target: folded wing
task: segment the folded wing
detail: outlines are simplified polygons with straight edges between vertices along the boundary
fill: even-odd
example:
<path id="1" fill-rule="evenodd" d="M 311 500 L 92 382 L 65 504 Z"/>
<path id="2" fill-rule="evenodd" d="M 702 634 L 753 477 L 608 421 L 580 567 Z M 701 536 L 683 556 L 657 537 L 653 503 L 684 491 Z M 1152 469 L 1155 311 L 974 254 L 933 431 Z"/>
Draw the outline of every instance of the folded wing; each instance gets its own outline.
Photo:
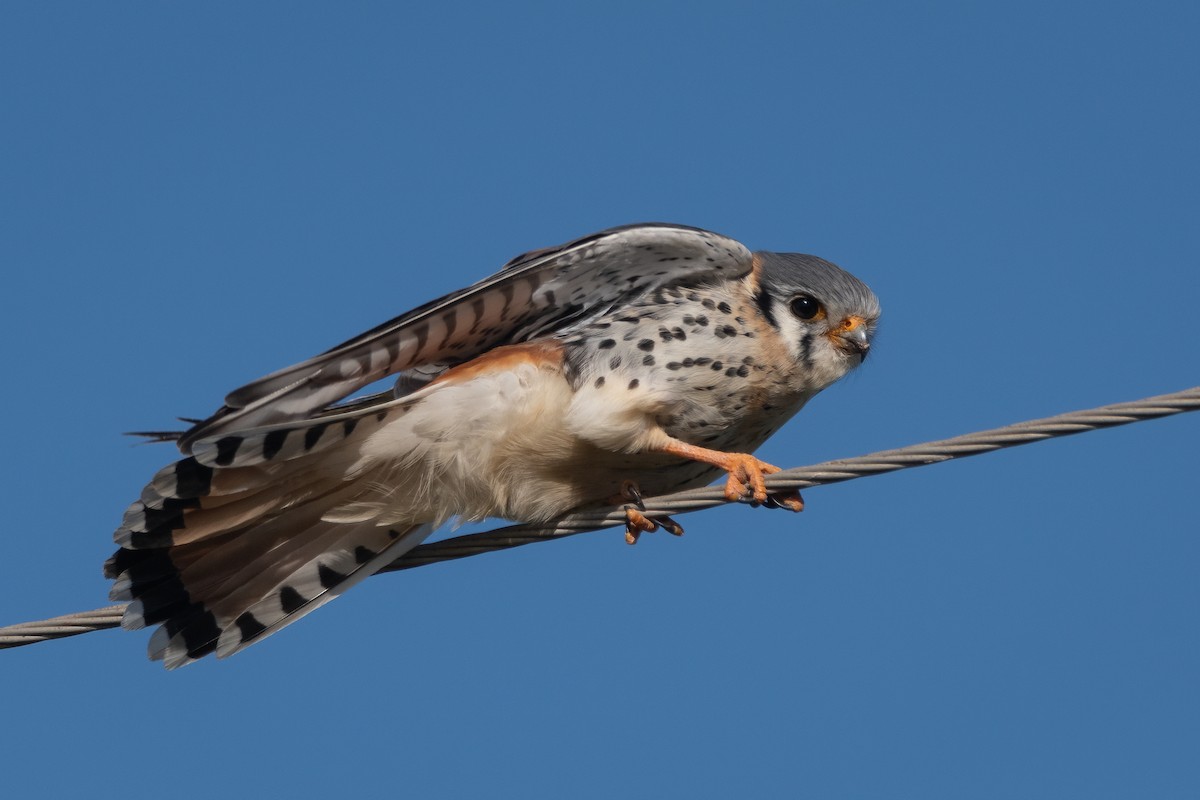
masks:
<path id="1" fill-rule="evenodd" d="M 512 260 L 499 272 L 467 288 L 437 299 L 353 338 L 313 358 L 258 379 L 228 394 L 223 407 L 182 435 L 177 443 L 184 453 L 191 453 L 195 443 L 240 430 L 309 419 L 335 402 L 388 375 L 461 363 L 499 345 L 526 341 L 581 324 L 619 304 L 661 288 L 681 283 L 695 284 L 749 273 L 752 255 L 741 243 L 708 231 L 676 225 L 652 223 L 610 229 L 555 248 L 534 251 Z"/>

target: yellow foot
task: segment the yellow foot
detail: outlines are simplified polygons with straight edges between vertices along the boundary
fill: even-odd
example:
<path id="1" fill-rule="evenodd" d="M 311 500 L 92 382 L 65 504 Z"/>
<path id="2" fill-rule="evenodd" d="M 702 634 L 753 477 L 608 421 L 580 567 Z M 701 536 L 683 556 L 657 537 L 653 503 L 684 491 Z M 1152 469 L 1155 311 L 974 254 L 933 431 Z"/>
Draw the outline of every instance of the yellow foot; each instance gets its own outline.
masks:
<path id="1" fill-rule="evenodd" d="M 642 513 L 645 508 L 640 490 L 635 482 L 627 480 L 622 483 L 618 500 L 632 501 L 633 505 L 626 505 L 624 509 L 626 517 L 626 526 L 625 539 L 628 544 L 633 545 L 637 543 L 641 533 L 656 531 L 660 526 L 665 530 L 675 536 L 682 536 L 685 530 L 670 517 L 666 516 L 649 517 Z"/>
<path id="2" fill-rule="evenodd" d="M 767 503 L 768 498 L 764 476 L 780 472 L 779 468 L 758 459 L 750 454 L 719 451 L 693 445 L 677 440 L 671 439 L 655 450 L 719 467 L 728 474 L 724 492 L 726 499 L 731 502 L 746 500 L 761 504 Z M 785 506 L 794 508 L 790 497 L 785 497 Z"/>
<path id="3" fill-rule="evenodd" d="M 625 509 L 626 519 L 626 526 L 625 539 L 628 545 L 635 545 L 643 532 L 652 532 L 658 529 L 658 525 L 652 520 L 643 515 L 640 511 L 628 505 Z"/>
<path id="4" fill-rule="evenodd" d="M 725 486 L 724 494 L 727 500 L 734 502 L 749 498 L 758 503 L 766 503 L 768 499 L 764 476 L 780 472 L 779 468 L 760 460 L 749 454 L 729 453 L 724 455 L 723 463 L 719 465 L 727 471 L 728 477 Z"/>

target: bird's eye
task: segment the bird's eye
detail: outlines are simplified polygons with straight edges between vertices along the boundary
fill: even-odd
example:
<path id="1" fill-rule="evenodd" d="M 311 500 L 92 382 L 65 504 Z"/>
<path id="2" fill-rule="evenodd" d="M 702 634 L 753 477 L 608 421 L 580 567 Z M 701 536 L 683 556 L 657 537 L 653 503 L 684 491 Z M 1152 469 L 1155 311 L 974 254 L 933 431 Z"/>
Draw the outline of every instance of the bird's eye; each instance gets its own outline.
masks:
<path id="1" fill-rule="evenodd" d="M 823 309 L 819 301 L 812 297 L 807 295 L 798 295 L 790 301 L 790 311 L 801 320 L 810 321 L 824 314 Z"/>

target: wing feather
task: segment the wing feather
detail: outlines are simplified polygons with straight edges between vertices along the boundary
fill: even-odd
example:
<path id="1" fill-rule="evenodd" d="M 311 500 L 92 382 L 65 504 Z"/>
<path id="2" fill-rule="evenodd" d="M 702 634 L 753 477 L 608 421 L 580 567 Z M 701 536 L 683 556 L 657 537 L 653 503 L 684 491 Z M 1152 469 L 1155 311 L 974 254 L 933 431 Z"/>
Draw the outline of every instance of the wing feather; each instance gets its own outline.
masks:
<path id="1" fill-rule="evenodd" d="M 740 277 L 751 270 L 751 253 L 733 239 L 699 229 L 659 223 L 615 227 L 558 247 L 535 251 L 515 258 L 497 273 L 469 287 L 426 304 L 347 341 L 315 357 L 260 378 L 228 394 L 223 408 L 182 435 L 177 444 L 187 454 L 200 440 L 214 440 L 225 433 L 308 419 L 333 403 L 390 374 L 436 365 L 459 364 L 489 349 L 567 330 L 617 305 L 666 286 Z"/>

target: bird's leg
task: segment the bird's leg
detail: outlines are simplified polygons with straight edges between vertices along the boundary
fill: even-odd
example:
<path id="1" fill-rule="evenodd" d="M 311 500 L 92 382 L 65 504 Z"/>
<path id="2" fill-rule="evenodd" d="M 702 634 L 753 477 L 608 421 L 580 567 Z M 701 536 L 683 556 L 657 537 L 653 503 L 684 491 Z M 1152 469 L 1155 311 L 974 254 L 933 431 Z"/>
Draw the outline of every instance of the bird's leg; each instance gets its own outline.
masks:
<path id="1" fill-rule="evenodd" d="M 724 492 L 727 500 L 734 502 L 746 499 L 748 494 L 751 502 L 775 508 L 784 508 L 797 512 L 803 510 L 803 501 L 798 492 L 768 493 L 763 476 L 779 472 L 780 468 L 764 462 L 749 454 L 717 451 L 688 444 L 675 439 L 669 439 L 665 445 L 653 448 L 658 451 L 719 467 L 728 474 Z"/>
<path id="2" fill-rule="evenodd" d="M 622 482 L 619 495 L 615 502 L 626 501 L 633 503 L 624 505 L 626 520 L 626 542 L 631 545 L 636 544 L 642 532 L 652 532 L 661 527 L 673 535 L 680 536 L 684 531 L 680 525 L 668 516 L 647 517 L 643 512 L 645 507 L 640 489 L 634 481 L 627 480 Z"/>

